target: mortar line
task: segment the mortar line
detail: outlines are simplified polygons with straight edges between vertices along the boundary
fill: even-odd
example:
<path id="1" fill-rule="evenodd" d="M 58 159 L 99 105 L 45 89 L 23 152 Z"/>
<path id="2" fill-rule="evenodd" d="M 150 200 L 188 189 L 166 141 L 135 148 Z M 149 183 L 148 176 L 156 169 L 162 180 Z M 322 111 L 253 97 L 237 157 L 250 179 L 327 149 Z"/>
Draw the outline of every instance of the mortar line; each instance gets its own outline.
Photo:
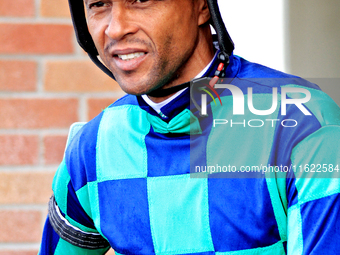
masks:
<path id="1" fill-rule="evenodd" d="M 83 122 L 87 122 L 88 121 L 87 118 L 88 114 L 87 99 L 85 95 L 82 95 L 79 100 L 78 112 L 79 120 L 79 121 Z"/>
<path id="2" fill-rule="evenodd" d="M 101 92 L 47 92 L 43 91 L 45 92 L 27 92 L 24 94 L 20 92 L 1 92 L 0 97 L 0 99 L 39 99 L 40 97 L 44 97 L 40 99 L 77 99 L 83 97 L 89 97 L 97 99 L 112 98 L 110 97 L 114 98 L 121 97 L 125 95 L 124 93 L 120 91 L 106 92 L 105 91 Z"/>
<path id="3" fill-rule="evenodd" d="M 24 165 L 20 166 L 16 165 L 4 165 L 0 166 L 0 172 L 3 173 L 33 173 L 31 172 L 38 173 L 54 173 L 57 169 L 59 165 L 57 164 L 53 165 L 44 166 L 30 165 Z"/>
<path id="4" fill-rule="evenodd" d="M 39 0 L 35 0 L 35 13 L 34 18 L 37 19 L 39 18 L 40 14 L 40 5 L 41 1 Z"/>
<path id="5" fill-rule="evenodd" d="M 24 17 L 0 17 L 0 23 L 5 24 L 9 24 L 7 23 L 14 24 L 46 24 L 51 25 L 49 24 L 58 25 L 68 25 L 72 26 L 72 22 L 70 18 L 54 18 L 36 17 L 32 18 Z M 37 1 L 39 0 L 35 0 Z"/>
<path id="6" fill-rule="evenodd" d="M 41 243 L 0 243 L 0 250 L 3 251 L 11 250 L 16 251 L 36 250 L 39 250 L 40 244 Z"/>
<path id="7" fill-rule="evenodd" d="M 68 128 L 55 129 L 51 129 L 48 128 L 44 129 L 20 129 L 0 129 L 0 135 L 19 135 L 36 136 L 41 134 L 44 136 L 49 136 L 56 135 L 54 136 L 60 135 L 60 136 L 69 134 L 68 133 Z"/>
<path id="8" fill-rule="evenodd" d="M 41 167 L 43 167 L 45 162 L 45 150 L 44 141 L 44 137 L 40 132 L 39 137 L 39 143 L 38 156 L 38 160 L 37 165 Z"/>
<path id="9" fill-rule="evenodd" d="M 44 213 L 48 206 L 48 201 L 45 202 L 47 203 L 27 204 L 14 204 L 0 205 L 0 210 L 15 211 L 40 211 Z"/>

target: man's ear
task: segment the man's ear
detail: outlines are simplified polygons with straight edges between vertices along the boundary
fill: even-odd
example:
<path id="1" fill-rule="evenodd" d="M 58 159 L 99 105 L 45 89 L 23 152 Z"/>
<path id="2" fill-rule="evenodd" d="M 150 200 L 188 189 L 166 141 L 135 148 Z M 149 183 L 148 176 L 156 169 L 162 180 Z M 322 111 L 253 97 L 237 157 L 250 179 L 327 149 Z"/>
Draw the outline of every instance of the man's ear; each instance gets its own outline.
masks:
<path id="1" fill-rule="evenodd" d="M 210 11 L 208 5 L 207 0 L 196 0 L 197 2 L 197 6 L 199 13 L 198 22 L 198 26 L 200 26 L 207 23 L 210 19 L 211 18 Z"/>

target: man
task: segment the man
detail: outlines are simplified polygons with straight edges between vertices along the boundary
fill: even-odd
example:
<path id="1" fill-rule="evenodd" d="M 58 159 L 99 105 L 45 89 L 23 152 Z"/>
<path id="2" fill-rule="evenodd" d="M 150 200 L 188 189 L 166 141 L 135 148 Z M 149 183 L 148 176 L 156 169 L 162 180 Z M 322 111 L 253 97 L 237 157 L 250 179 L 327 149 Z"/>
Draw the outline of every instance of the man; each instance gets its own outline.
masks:
<path id="1" fill-rule="evenodd" d="M 337 239 L 340 235 L 339 210 L 339 157 L 340 119 L 338 106 L 316 86 L 305 81 L 247 61 L 232 54 L 233 45 L 220 18 L 216 1 L 198 0 L 102 0 L 85 0 L 89 35 L 85 26 L 79 1 L 69 0 L 79 42 L 98 66 L 117 80 L 122 89 L 129 94 L 116 102 L 83 127 L 72 139 L 54 179 L 53 188 L 54 195 L 51 199 L 40 254 L 103 254 L 111 247 L 120 254 L 335 254 L 339 247 Z M 217 32 L 219 49 L 215 49 L 209 23 L 214 25 Z M 97 52 L 106 66 L 97 61 Z M 214 98 L 208 100 L 206 94 Z"/>

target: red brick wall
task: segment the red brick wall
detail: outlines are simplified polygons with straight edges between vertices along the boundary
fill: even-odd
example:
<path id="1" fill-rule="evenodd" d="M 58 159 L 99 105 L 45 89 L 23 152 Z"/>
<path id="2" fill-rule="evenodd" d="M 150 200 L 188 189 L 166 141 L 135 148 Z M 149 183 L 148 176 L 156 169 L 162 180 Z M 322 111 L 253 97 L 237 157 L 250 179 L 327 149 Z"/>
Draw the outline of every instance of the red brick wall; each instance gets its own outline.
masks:
<path id="1" fill-rule="evenodd" d="M 68 9 L 67 0 L 0 0 L 0 255 L 27 255 L 36 254 L 39 248 L 43 225 L 47 211 L 47 203 L 51 194 L 51 185 L 54 173 L 62 158 L 69 126 L 75 121 L 87 121 L 95 116 L 103 109 L 117 98 L 123 95 L 118 85 L 105 75 L 90 62 L 88 58 L 78 46 L 75 39 Z"/>

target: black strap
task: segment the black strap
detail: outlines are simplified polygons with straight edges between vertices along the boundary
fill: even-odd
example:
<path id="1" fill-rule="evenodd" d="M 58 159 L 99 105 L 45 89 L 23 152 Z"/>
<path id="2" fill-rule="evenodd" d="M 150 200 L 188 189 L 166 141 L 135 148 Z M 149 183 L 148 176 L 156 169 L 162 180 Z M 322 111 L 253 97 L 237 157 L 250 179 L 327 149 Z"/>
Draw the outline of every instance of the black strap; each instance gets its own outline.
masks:
<path id="1" fill-rule="evenodd" d="M 148 96 L 155 97 L 164 97 L 175 93 L 181 90 L 190 86 L 190 82 L 186 82 L 188 83 L 185 83 L 175 86 L 165 89 L 160 88 L 153 91 L 147 94 Z"/>
<path id="2" fill-rule="evenodd" d="M 234 44 L 226 28 L 221 15 L 218 5 L 217 0 L 208 0 L 207 2 L 208 4 L 211 16 L 212 23 L 216 31 L 218 39 L 220 49 L 223 54 L 227 54 L 230 57 L 234 49 Z"/>
<path id="3" fill-rule="evenodd" d="M 97 67 L 98 67 L 106 74 L 111 78 L 115 80 L 116 80 L 114 76 L 110 70 L 99 60 L 96 54 L 91 54 L 89 53 L 88 55 L 93 62 L 94 63 L 95 63 Z"/>
<path id="4" fill-rule="evenodd" d="M 92 38 L 88 30 L 86 18 L 84 5 L 84 1 L 80 0 L 69 0 L 69 6 L 73 25 L 77 39 L 77 41 L 82 48 L 88 53 L 94 55 L 98 55 L 97 50 L 94 43 Z"/>
<path id="5" fill-rule="evenodd" d="M 58 208 L 55 199 L 54 195 L 50 198 L 48 210 L 49 221 L 55 232 L 64 240 L 76 246 L 81 248 L 94 250 L 95 249 L 99 249 L 108 248 L 110 245 L 106 239 L 99 234 L 83 232 L 72 227 L 66 223 L 67 221 L 61 214 L 57 212 Z"/>

